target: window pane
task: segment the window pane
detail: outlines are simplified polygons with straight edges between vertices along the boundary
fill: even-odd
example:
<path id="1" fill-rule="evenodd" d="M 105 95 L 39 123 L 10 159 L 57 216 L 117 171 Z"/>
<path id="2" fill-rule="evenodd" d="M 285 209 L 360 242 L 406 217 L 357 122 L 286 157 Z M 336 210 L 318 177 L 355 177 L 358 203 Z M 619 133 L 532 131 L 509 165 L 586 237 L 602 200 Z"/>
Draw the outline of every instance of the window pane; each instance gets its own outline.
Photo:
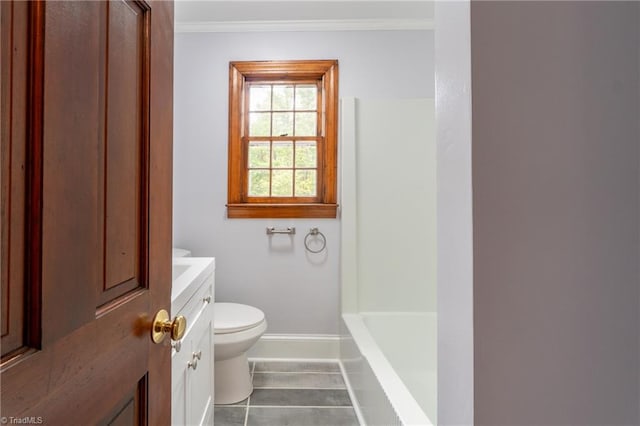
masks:
<path id="1" fill-rule="evenodd" d="M 316 170 L 295 170 L 295 196 L 316 196 Z"/>
<path id="2" fill-rule="evenodd" d="M 249 170 L 249 176 L 248 195 L 253 197 L 260 196 L 269 196 L 269 170 Z"/>
<path id="3" fill-rule="evenodd" d="M 276 197 L 281 196 L 292 196 L 293 188 L 293 170 L 272 170 L 272 177 L 273 180 L 272 185 L 272 196 Z"/>
<path id="4" fill-rule="evenodd" d="M 317 113 L 295 113 L 295 132 L 296 136 L 317 136 L 317 128 L 316 123 Z"/>
<path id="5" fill-rule="evenodd" d="M 297 110 L 317 110 L 317 86 L 313 85 L 296 85 L 295 108 Z"/>
<path id="6" fill-rule="evenodd" d="M 249 99 L 250 107 L 250 111 L 267 111 L 271 109 L 271 86 L 268 85 L 264 86 L 250 86 Z"/>
<path id="7" fill-rule="evenodd" d="M 293 113 L 273 113 L 273 130 L 272 134 L 275 136 L 289 136 L 293 135 Z"/>
<path id="8" fill-rule="evenodd" d="M 273 142 L 272 163 L 272 168 L 293 168 L 293 142 Z"/>
<path id="9" fill-rule="evenodd" d="M 249 143 L 249 156 L 248 168 L 268 168 L 270 164 L 270 146 L 269 142 L 257 142 L 253 141 Z"/>
<path id="10" fill-rule="evenodd" d="M 295 149 L 295 168 L 313 168 L 317 167 L 317 149 L 315 141 L 297 141 Z"/>
<path id="11" fill-rule="evenodd" d="M 293 86 L 275 85 L 273 87 L 273 110 L 293 110 Z"/>
<path id="12" fill-rule="evenodd" d="M 249 113 L 249 136 L 270 136 L 270 125 L 271 127 L 270 118 L 271 113 Z"/>

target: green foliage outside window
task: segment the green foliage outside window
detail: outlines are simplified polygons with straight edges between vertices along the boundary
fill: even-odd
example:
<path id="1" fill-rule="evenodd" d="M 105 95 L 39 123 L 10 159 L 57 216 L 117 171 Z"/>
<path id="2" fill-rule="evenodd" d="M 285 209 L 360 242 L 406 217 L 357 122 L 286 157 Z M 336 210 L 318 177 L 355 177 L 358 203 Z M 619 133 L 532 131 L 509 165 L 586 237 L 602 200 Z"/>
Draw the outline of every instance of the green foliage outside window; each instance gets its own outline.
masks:
<path id="1" fill-rule="evenodd" d="M 296 196 L 312 197 L 317 195 L 317 147 L 315 141 L 297 141 L 291 140 L 257 141 L 253 140 L 249 143 L 248 162 L 249 174 L 248 195 L 256 197 L 283 196 L 287 197 Z M 317 86 L 308 84 L 290 85 L 272 85 L 258 85 L 250 87 L 249 102 L 250 107 L 249 120 L 249 137 L 274 137 L 317 136 Z"/>

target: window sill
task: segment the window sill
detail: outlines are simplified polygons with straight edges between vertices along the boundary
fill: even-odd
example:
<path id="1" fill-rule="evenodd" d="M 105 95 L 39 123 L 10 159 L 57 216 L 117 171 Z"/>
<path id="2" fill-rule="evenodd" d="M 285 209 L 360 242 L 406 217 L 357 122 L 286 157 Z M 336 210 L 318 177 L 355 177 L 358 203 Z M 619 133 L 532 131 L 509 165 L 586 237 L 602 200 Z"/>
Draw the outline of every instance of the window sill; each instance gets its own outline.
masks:
<path id="1" fill-rule="evenodd" d="M 258 204 L 238 203 L 240 204 L 227 204 L 227 218 L 268 218 L 272 219 L 287 218 L 336 218 L 338 204 Z"/>

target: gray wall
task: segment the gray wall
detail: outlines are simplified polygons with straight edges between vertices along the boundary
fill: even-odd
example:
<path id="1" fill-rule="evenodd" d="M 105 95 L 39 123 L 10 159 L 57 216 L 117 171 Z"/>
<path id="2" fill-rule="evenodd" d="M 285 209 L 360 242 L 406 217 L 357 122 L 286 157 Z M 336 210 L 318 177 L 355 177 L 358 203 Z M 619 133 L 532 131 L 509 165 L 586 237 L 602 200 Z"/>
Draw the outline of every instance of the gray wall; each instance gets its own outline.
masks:
<path id="1" fill-rule="evenodd" d="M 216 300 L 252 304 L 265 312 L 271 333 L 337 334 L 340 311 L 339 270 L 339 220 L 265 220 L 227 219 L 225 209 L 227 190 L 228 76 L 228 62 L 234 60 L 339 59 L 340 95 L 370 99 L 393 98 L 421 98 L 434 96 L 433 31 L 347 31 L 338 32 L 201 33 L 176 34 L 175 50 L 174 193 L 174 245 L 191 249 L 196 256 L 216 256 Z M 327 236 L 327 251 L 320 255 L 311 255 L 305 252 L 303 242 L 306 232 L 315 225 Z M 265 226 L 297 226 L 298 234 L 292 239 L 286 236 L 275 236 L 270 240 L 265 234 Z"/>
<path id="2" fill-rule="evenodd" d="M 605 425 L 639 425 L 639 257 L 639 148 L 640 140 L 639 3 L 549 2 L 473 2 L 471 7 L 473 119 L 475 419 L 477 425 Z"/>

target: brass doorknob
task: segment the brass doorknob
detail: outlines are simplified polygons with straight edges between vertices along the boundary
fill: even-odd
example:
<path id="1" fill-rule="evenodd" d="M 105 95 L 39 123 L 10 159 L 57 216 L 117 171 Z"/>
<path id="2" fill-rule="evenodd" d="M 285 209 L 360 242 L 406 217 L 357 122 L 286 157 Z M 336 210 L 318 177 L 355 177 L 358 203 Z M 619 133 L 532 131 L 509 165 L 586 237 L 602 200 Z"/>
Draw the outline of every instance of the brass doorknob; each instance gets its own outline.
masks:
<path id="1" fill-rule="evenodd" d="M 166 334 L 169 333 L 172 340 L 180 340 L 184 335 L 187 323 L 184 316 L 176 316 L 171 322 L 168 312 L 163 309 L 158 311 L 153 320 L 151 331 L 151 337 L 154 343 L 161 343 L 164 339 Z"/>

